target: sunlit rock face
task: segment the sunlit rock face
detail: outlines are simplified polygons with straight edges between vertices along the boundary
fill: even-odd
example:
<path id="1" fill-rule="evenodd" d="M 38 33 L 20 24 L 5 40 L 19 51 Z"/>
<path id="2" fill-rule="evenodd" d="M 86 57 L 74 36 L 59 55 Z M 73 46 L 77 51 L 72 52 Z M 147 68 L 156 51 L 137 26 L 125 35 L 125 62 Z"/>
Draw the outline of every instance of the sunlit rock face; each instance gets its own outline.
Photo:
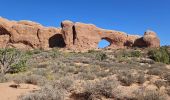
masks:
<path id="1" fill-rule="evenodd" d="M 31 49 L 43 49 L 47 50 L 55 47 L 68 49 L 73 50 L 80 50 L 78 51 L 96 49 L 98 48 L 98 43 L 103 39 L 107 40 L 110 44 L 108 47 L 111 48 L 115 48 L 136 47 L 159 47 L 160 45 L 160 41 L 155 32 L 151 31 L 149 31 L 145 32 L 143 38 L 142 36 L 132 35 L 127 35 L 126 33 L 119 31 L 111 30 L 107 30 L 99 28 L 92 24 L 86 24 L 78 22 L 74 23 L 74 22 L 68 20 L 61 22 L 61 28 L 49 27 L 45 27 L 38 23 L 33 22 L 29 21 L 17 21 L 19 22 L 14 21 L 10 21 L 6 19 L 0 17 L 0 48 L 11 47 L 22 49 L 30 50 Z"/>

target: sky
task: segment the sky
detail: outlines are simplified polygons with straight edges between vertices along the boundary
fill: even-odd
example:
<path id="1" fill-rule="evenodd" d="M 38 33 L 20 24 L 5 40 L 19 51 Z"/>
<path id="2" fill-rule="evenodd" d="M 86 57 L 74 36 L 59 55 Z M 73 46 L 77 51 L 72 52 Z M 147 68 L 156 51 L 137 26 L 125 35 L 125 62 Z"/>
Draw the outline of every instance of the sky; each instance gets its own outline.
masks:
<path id="1" fill-rule="evenodd" d="M 0 8 L 0 16 L 12 20 L 29 20 L 34 21 L 40 23 L 45 26 L 49 26 L 60 27 L 60 25 L 61 21 L 66 20 L 70 20 L 74 22 L 79 22 L 95 24 L 96 26 L 101 28 L 121 31 L 125 32 L 129 34 L 143 35 L 146 30 L 151 30 L 155 31 L 160 38 L 161 41 L 161 45 L 170 45 L 170 0 L 0 0 L 1 5 Z M 107 44 L 105 41 L 98 44 L 102 47 Z"/>

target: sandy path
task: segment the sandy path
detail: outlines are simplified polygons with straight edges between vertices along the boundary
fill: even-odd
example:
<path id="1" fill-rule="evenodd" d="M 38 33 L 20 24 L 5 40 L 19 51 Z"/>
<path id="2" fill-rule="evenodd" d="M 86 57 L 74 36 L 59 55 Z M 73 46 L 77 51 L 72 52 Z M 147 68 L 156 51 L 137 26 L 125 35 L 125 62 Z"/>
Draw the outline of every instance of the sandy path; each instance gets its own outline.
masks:
<path id="1" fill-rule="evenodd" d="M 36 86 L 35 85 L 27 84 L 21 84 L 21 87 L 17 89 L 18 88 L 13 88 L 9 86 L 15 84 L 13 82 L 9 82 L 7 83 L 0 83 L 0 100 L 18 100 L 17 97 L 19 96 L 27 93 L 34 90 L 38 90 L 40 88 Z"/>

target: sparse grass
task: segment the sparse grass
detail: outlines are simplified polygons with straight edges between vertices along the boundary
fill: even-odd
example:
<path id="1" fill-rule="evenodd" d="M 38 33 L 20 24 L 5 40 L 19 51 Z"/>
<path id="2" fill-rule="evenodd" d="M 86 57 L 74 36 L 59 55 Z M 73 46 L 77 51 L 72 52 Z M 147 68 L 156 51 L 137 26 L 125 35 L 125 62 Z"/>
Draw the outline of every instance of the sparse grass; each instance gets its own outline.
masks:
<path id="1" fill-rule="evenodd" d="M 158 91 L 150 90 L 145 90 L 143 91 L 138 91 L 138 93 L 137 93 L 135 98 L 138 100 L 166 100 L 166 99 L 165 95 Z"/>
<path id="2" fill-rule="evenodd" d="M 169 85 L 166 89 L 168 95 L 170 96 L 170 87 Z"/>
<path id="3" fill-rule="evenodd" d="M 121 85 L 128 86 L 129 86 L 133 83 L 135 83 L 135 77 L 130 73 L 132 72 L 127 72 L 129 71 L 125 72 L 121 72 L 118 76 L 118 80 L 123 84 Z"/>
<path id="4" fill-rule="evenodd" d="M 66 97 L 69 98 L 68 94 L 78 98 L 80 97 L 82 98 L 78 100 L 95 100 L 103 98 L 121 100 L 122 98 L 126 100 L 162 100 L 163 95 L 157 91 L 148 91 L 144 90 L 137 94 L 135 98 L 131 97 L 127 97 L 121 94 L 123 92 L 117 88 L 118 85 L 122 85 L 122 87 L 127 87 L 135 85 L 142 86 L 145 81 L 150 81 L 149 79 L 147 80 L 148 77 L 157 76 L 161 77 L 161 81 L 157 80 L 154 84 L 160 89 L 161 86 L 165 86 L 168 95 L 170 82 L 169 73 L 169 69 L 166 68 L 166 64 L 156 62 L 148 58 L 147 57 L 147 50 L 143 51 L 139 49 L 117 50 L 108 52 L 106 51 L 99 51 L 91 50 L 87 52 L 82 53 L 82 52 L 77 53 L 73 52 L 62 52 L 57 49 L 52 49 L 54 50 L 47 51 L 27 52 L 30 57 L 28 65 L 28 69 L 26 72 L 14 74 L 9 74 L 12 76 L 11 80 L 13 80 L 18 84 L 22 83 L 26 83 L 38 85 L 42 88 L 40 90 L 21 97 L 21 100 L 65 100 Z M 4 79 L 5 82 L 9 80 L 6 78 L 0 77 L 0 81 Z M 78 88 L 75 92 L 73 88 Z M 143 66 L 139 65 L 144 62 Z M 72 100 L 77 100 L 76 98 Z"/>
<path id="5" fill-rule="evenodd" d="M 166 81 L 162 80 L 157 80 L 156 82 L 155 80 L 155 85 L 159 88 L 163 86 L 165 86 L 166 88 L 167 84 Z"/>
<path id="6" fill-rule="evenodd" d="M 7 79 L 4 75 L 0 74 L 0 83 L 3 83 L 7 81 Z"/>
<path id="7" fill-rule="evenodd" d="M 152 75 L 156 75 L 160 76 L 164 73 L 159 69 L 161 68 L 153 68 L 149 69 L 149 71 L 147 73 L 147 74 Z"/>
<path id="8" fill-rule="evenodd" d="M 112 98 L 117 94 L 114 94 L 114 90 L 116 90 L 116 89 L 119 84 L 116 80 L 110 79 L 104 79 L 106 80 L 101 80 L 98 82 L 94 83 L 90 83 L 90 82 L 86 84 L 84 88 L 85 88 L 85 89 L 84 93 L 78 94 L 74 94 L 75 96 L 83 98 L 83 100 L 94 100 L 98 99 L 96 98 L 101 99 L 103 95 L 104 97 L 108 98 Z"/>
<path id="9" fill-rule="evenodd" d="M 29 93 L 31 94 L 24 95 L 19 98 L 22 100 L 64 100 L 64 96 L 65 98 L 64 94 L 64 90 L 63 90 L 56 88 L 53 87 L 49 85 L 46 85 L 46 86 L 41 89 L 41 90 L 34 93 Z"/>

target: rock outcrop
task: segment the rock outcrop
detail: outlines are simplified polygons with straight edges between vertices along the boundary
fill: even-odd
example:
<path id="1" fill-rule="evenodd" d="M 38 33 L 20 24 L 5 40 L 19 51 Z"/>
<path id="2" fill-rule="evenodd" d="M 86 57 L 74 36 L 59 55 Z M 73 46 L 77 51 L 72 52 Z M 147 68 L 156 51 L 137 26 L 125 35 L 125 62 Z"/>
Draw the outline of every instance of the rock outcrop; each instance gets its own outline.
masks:
<path id="1" fill-rule="evenodd" d="M 0 17 L 0 48 L 9 47 L 13 47 L 21 49 L 28 49 L 26 50 L 35 49 L 43 49 L 47 50 L 54 47 L 64 48 L 74 50 L 87 50 L 94 49 L 98 48 L 98 43 L 103 39 L 107 40 L 110 44 L 109 47 L 112 48 L 136 47 L 159 47 L 160 45 L 160 41 L 155 32 L 151 31 L 149 31 L 145 32 L 143 37 L 134 35 L 127 35 L 126 33 L 118 31 L 111 30 L 107 30 L 99 28 L 94 25 L 90 24 L 86 24 L 77 22 L 76 23 L 66 20 L 68 21 L 63 21 L 61 24 L 61 28 L 49 27 L 45 27 L 40 24 L 34 22 L 28 21 L 17 21 L 19 22 L 14 21 L 10 21 L 6 19 Z"/>
<path id="2" fill-rule="evenodd" d="M 160 45 L 160 41 L 155 32 L 151 31 L 146 31 L 144 35 L 143 39 L 145 42 L 148 48 L 149 47 L 159 47 Z"/>

